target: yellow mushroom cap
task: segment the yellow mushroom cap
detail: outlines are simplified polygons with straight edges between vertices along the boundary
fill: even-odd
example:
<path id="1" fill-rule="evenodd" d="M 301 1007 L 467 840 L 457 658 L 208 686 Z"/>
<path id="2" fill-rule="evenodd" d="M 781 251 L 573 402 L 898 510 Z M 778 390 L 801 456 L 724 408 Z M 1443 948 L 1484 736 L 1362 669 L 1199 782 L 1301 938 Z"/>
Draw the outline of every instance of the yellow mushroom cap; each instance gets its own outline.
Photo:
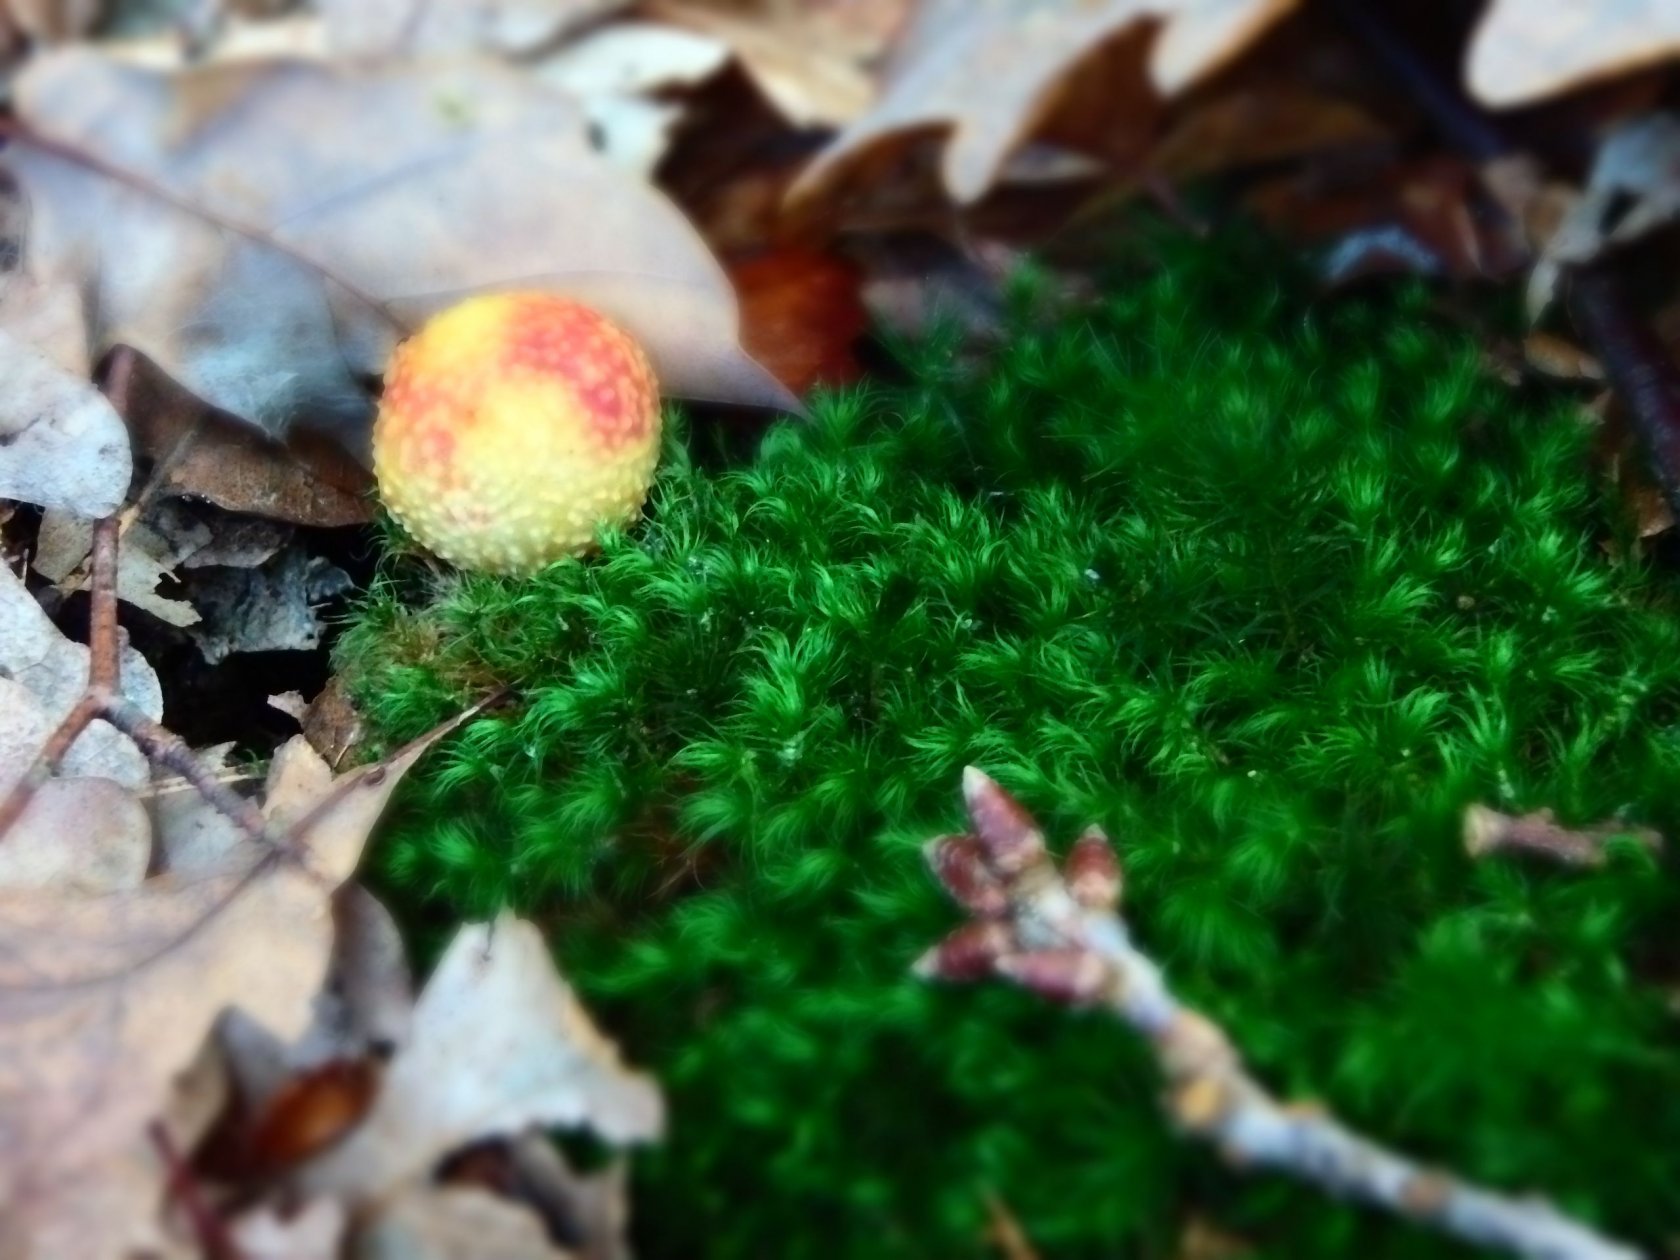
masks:
<path id="1" fill-rule="evenodd" d="M 434 316 L 392 355 L 373 435 L 374 470 L 383 501 L 407 531 L 431 551 L 464 568 L 519 573 L 590 549 L 601 526 L 634 522 L 645 500 L 659 454 L 661 425 L 657 379 L 634 339 L 597 312 L 575 301 L 547 294 L 517 292 L 474 297 Z"/>

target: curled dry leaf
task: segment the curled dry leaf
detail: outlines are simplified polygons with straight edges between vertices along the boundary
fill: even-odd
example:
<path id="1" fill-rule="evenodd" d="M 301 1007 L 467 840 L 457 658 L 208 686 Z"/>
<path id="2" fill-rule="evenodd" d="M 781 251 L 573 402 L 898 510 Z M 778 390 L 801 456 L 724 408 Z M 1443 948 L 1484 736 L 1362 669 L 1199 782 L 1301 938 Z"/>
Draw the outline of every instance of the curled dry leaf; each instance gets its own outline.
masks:
<path id="1" fill-rule="evenodd" d="M 148 475 L 147 486 L 154 496 L 199 498 L 227 511 L 304 526 L 331 527 L 365 523 L 373 518 L 372 476 L 366 468 L 337 445 L 308 430 L 293 431 L 280 441 L 215 412 L 148 370 L 137 374 L 128 420 L 135 456 Z"/>
<path id="2" fill-rule="evenodd" d="M 1590 262 L 1602 254 L 1680 219 L 1680 114 L 1656 113 L 1624 121 L 1601 142 L 1585 190 L 1562 218 L 1531 274 L 1527 297 L 1530 314 L 1536 318 L 1553 302 L 1564 269 Z"/>
<path id="3" fill-rule="evenodd" d="M 684 112 L 682 105 L 663 96 L 675 89 L 694 87 L 717 75 L 729 62 L 729 48 L 707 36 L 649 22 L 623 22 L 589 32 L 532 67 L 533 76 L 577 99 L 586 114 L 598 152 L 616 164 L 649 177 L 666 153 L 674 131 Z"/>
<path id="4" fill-rule="evenodd" d="M 0 564 L 0 670 L 31 693 L 45 714 L 48 725 L 56 725 L 74 707 L 85 689 L 88 673 L 89 649 L 63 637 L 22 582 L 5 566 Z M 127 738 L 102 721 L 95 723 L 75 741 L 60 770 L 66 776 L 89 775 L 111 778 L 135 790 L 147 783 L 148 773 L 144 757 Z M 162 689 L 156 675 L 138 652 L 125 646 L 121 658 L 121 686 L 123 695 L 153 719 L 162 717 Z"/>
<path id="5" fill-rule="evenodd" d="M 532 1126 L 588 1126 L 614 1144 L 652 1139 L 663 1129 L 663 1103 L 655 1083 L 621 1065 L 616 1047 L 597 1030 L 555 966 L 537 927 L 505 914 L 493 924 L 468 925 L 458 933 L 425 986 L 415 1008 L 410 1041 L 390 1062 L 378 1100 L 364 1123 L 341 1144 L 301 1170 L 298 1183 L 309 1193 L 332 1193 L 361 1204 L 384 1197 L 399 1186 L 424 1176 L 442 1157 L 473 1141 L 522 1132 Z"/>
<path id="6" fill-rule="evenodd" d="M 49 888 L 68 896 L 92 896 L 137 888 L 143 881 L 151 853 L 152 832 L 144 805 L 129 791 L 113 780 L 97 777 L 52 779 L 38 788 L 25 810 L 0 842 L 0 890 L 11 892 Z"/>
<path id="7" fill-rule="evenodd" d="M 84 37 L 100 18 L 106 6 L 104 0 L 6 0 L 2 6 L 4 17 L 19 30 L 36 40 L 60 41 Z"/>
<path id="8" fill-rule="evenodd" d="M 544 1222 L 550 1237 L 563 1240 L 573 1260 L 632 1260 L 626 1235 L 629 1219 L 629 1158 L 620 1152 L 602 1168 L 587 1174 L 578 1173 L 545 1134 L 534 1130 L 516 1138 L 477 1144 L 446 1162 L 438 1176 L 445 1184 L 477 1186 L 528 1205 Z"/>
<path id="9" fill-rule="evenodd" d="M 773 6 L 769 12 L 747 15 L 679 0 L 655 0 L 642 7 L 661 20 L 715 38 L 727 46 L 748 77 L 787 121 L 797 127 L 841 127 L 861 115 L 873 101 L 874 87 L 863 67 L 866 60 L 878 51 L 877 40 L 847 29 L 842 14 L 825 5 Z"/>
<path id="10" fill-rule="evenodd" d="M 203 621 L 189 631 L 207 662 L 214 664 L 238 652 L 314 649 L 324 630 L 318 607 L 350 590 L 351 578 L 322 557 L 308 555 L 301 543 L 292 543 L 270 560 L 253 567 L 204 567 L 194 572 L 188 585 L 194 606 L 203 614 Z"/>
<path id="11" fill-rule="evenodd" d="M 1297 0 L 1096 0 L 1072 5 L 1059 0 L 926 0 L 908 29 L 887 72 L 880 100 L 815 160 L 789 194 L 796 201 L 809 201 L 838 182 L 849 169 L 888 143 L 932 130 L 950 130 L 942 167 L 945 185 L 957 202 L 974 202 L 990 188 L 1009 157 L 1056 105 L 1059 91 L 1079 62 L 1148 21 L 1159 22 L 1149 61 L 1149 79 L 1160 94 L 1173 95 L 1222 65 L 1294 7 Z"/>
<path id="12" fill-rule="evenodd" d="M 10 333 L 0 332 L 0 372 L 7 384 L 0 398 L 0 496 L 92 518 L 116 511 L 128 490 L 132 474 L 128 437 L 122 421 L 106 398 L 85 379 Z"/>
<path id="13" fill-rule="evenodd" d="M 237 1217 L 230 1225 L 229 1234 L 240 1260 L 341 1260 L 343 1239 L 348 1223 L 343 1206 L 331 1200 L 319 1199 L 311 1201 L 293 1213 L 285 1214 L 272 1205 L 259 1206 Z"/>
<path id="14" fill-rule="evenodd" d="M 135 1221 L 86 1211 L 87 1201 L 166 1107 L 175 1077 L 198 1056 L 214 1021 L 233 1006 L 286 1040 L 306 1030 L 328 961 L 333 935 L 327 900 L 352 871 L 370 830 L 402 775 L 450 723 L 383 763 L 346 775 L 298 817 L 284 851 L 247 842 L 217 871 L 194 878 L 163 875 L 131 891 L 89 899 L 49 891 L 0 893 L 0 1253 L 19 1257 L 122 1254 Z"/>
<path id="15" fill-rule="evenodd" d="M 116 590 L 118 598 L 180 628 L 199 623 L 201 617 L 191 604 L 170 594 L 180 592 L 174 569 L 210 542 L 211 532 L 202 522 L 166 503 L 135 520 L 124 533 L 118 555 Z M 66 513 L 48 511 L 42 517 L 33 568 L 65 590 L 80 589 L 85 574 L 77 573 L 91 550 L 94 523 Z M 159 588 L 167 578 L 168 586 Z"/>
<path id="16" fill-rule="evenodd" d="M 84 49 L 41 56 L 17 79 L 14 101 L 22 126 L 5 159 L 32 207 L 24 280 L 84 285 L 86 342 L 97 352 L 119 341 L 129 343 L 210 404 L 279 433 L 303 418 L 360 446 L 371 407 L 366 383 L 380 372 L 396 340 L 429 314 L 478 290 L 521 287 L 559 291 L 604 310 L 644 343 L 668 393 L 712 399 L 786 406 L 789 397 L 737 345 L 738 315 L 727 279 L 680 212 L 656 192 L 591 151 L 581 111 L 566 98 L 512 69 L 471 62 L 388 67 L 290 62 L 242 63 L 161 74 L 119 64 Z"/>
<path id="17" fill-rule="evenodd" d="M 358 1232 L 351 1250 L 352 1260 L 571 1260 L 570 1254 L 551 1243 L 540 1218 L 527 1207 L 473 1187 L 410 1185 L 401 1190 L 376 1218 Z"/>
<path id="18" fill-rule="evenodd" d="M 1471 91 L 1486 105 L 1503 107 L 1527 104 L 1584 84 L 1680 56 L 1680 7 L 1669 0 L 1596 0 L 1592 3 L 1561 3 L 1556 0 L 1491 0 L 1473 36 L 1468 53 L 1467 76 Z"/>
<path id="19" fill-rule="evenodd" d="M 457 55 L 479 51 L 521 55 L 533 53 L 630 5 L 631 0 L 320 0 L 328 47 L 337 55 L 367 58 L 411 58 L 421 56 Z"/>

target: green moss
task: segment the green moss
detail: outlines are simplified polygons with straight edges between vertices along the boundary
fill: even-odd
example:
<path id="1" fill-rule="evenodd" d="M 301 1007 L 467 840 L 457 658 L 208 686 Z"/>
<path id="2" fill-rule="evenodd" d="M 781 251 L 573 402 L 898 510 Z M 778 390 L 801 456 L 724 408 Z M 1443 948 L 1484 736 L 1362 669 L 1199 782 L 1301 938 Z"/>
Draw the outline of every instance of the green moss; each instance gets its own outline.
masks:
<path id="1" fill-rule="evenodd" d="M 513 705 L 478 720 L 416 771 L 378 858 L 399 901 L 455 917 L 511 903 L 550 926 L 563 964 L 614 1033 L 669 1086 L 671 1140 L 642 1162 L 638 1229 L 646 1255 L 955 1256 L 984 1253 L 985 1195 L 997 1193 L 1047 1255 L 1166 1255 L 1191 1211 L 1251 1238 L 1266 1256 L 1438 1256 L 1448 1249 L 1417 1229 L 1325 1202 L 1274 1177 L 1243 1178 L 1177 1141 L 1159 1116 L 1148 1058 L 1122 1029 L 993 985 L 952 991 L 912 981 L 907 963 L 956 920 L 921 865 L 918 842 L 959 822 L 959 769 L 978 763 L 1065 835 L 1095 819 L 1121 840 L 1134 928 L 1186 996 L 1226 1023 L 1279 1092 L 1319 1097 L 1378 1137 L 1511 1189 L 1543 1188 L 1607 1228 L 1649 1241 L 1680 1217 L 1680 1192 L 1657 1153 L 1680 1148 L 1680 1050 L 1664 984 L 1674 978 L 1674 888 L 1635 851 L 1587 873 L 1468 861 L 1458 831 L 1468 802 L 1675 826 L 1680 822 L 1680 630 L 1673 582 L 1602 547 L 1615 518 L 1590 485 L 1584 435 L 1565 407 L 1522 401 L 1480 376 L 1474 345 L 1433 325 L 1421 295 L 1316 306 L 1246 258 L 1223 253 L 1129 280 L 1077 320 L 1031 318 L 978 380 L 940 346 L 925 349 L 911 384 L 820 399 L 811 422 L 782 424 L 748 468 L 703 472 L 676 437 L 645 526 L 608 540 L 602 557 L 523 580 L 393 576 L 362 612 L 342 656 L 383 737 L 407 738 L 498 681 L 517 689 Z"/>

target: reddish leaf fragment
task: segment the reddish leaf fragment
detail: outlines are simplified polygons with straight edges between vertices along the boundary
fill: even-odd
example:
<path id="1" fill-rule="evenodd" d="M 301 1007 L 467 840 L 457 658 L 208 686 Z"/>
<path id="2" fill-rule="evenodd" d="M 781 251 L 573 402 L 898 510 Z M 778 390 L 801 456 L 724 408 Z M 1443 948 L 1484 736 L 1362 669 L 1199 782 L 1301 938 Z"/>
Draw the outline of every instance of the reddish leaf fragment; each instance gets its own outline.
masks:
<path id="1" fill-rule="evenodd" d="M 853 352 L 854 343 L 865 331 L 868 317 L 859 294 L 862 277 L 854 266 L 812 248 L 784 245 L 729 267 L 741 303 L 743 348 L 793 392 L 802 395 L 816 385 L 838 386 L 857 380 L 863 371 Z"/>
<path id="2" fill-rule="evenodd" d="M 283 1087 L 251 1121 L 247 1149 L 250 1162 L 256 1169 L 275 1171 L 288 1168 L 334 1144 L 359 1123 L 368 1110 L 378 1089 L 379 1071 L 377 1063 L 365 1060 L 338 1060 L 322 1064 Z"/>

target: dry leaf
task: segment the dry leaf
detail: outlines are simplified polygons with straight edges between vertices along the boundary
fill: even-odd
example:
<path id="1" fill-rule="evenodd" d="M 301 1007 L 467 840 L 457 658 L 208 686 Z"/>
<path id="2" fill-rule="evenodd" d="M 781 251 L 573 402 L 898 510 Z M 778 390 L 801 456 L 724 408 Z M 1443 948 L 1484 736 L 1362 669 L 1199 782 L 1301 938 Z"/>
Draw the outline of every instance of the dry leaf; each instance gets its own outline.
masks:
<path id="1" fill-rule="evenodd" d="M 117 560 L 116 591 L 118 598 L 178 628 L 197 624 L 201 617 L 191 604 L 158 590 L 160 582 L 167 577 L 174 592 L 182 590 L 174 575 L 175 568 L 210 542 L 209 527 L 169 505 L 158 505 L 123 532 Z M 77 572 L 90 553 L 94 524 L 68 514 L 49 511 L 42 518 L 33 568 L 65 590 L 81 589 L 85 575 Z"/>
<path id="2" fill-rule="evenodd" d="M 854 353 L 854 344 L 867 332 L 868 316 L 859 293 L 862 277 L 857 268 L 828 254 L 806 247 L 791 245 L 772 248 L 729 268 L 741 298 L 744 345 L 788 388 L 800 396 L 818 384 L 838 386 L 853 382 L 863 373 Z"/>
<path id="3" fill-rule="evenodd" d="M 1082 60 L 1151 19 L 1161 24 L 1150 53 L 1149 78 L 1159 93 L 1174 94 L 1218 68 L 1294 7 L 1296 0 L 1088 0 L 1074 5 L 1058 0 L 925 0 L 896 54 L 879 101 L 814 161 L 791 191 L 794 201 L 808 201 L 835 183 L 844 171 L 883 143 L 920 132 L 950 129 L 942 166 L 945 185 L 958 203 L 974 202 L 993 185 L 1007 158 L 1056 107 L 1059 89 Z"/>
<path id="4" fill-rule="evenodd" d="M 88 675 L 88 648 L 63 638 L 22 582 L 11 571 L 0 564 L 0 671 L 32 693 L 53 726 L 69 713 L 84 692 Z M 144 757 L 130 740 L 102 721 L 96 722 L 76 740 L 60 769 L 65 776 L 98 776 L 111 778 L 136 791 L 145 785 L 150 775 Z M 124 696 L 154 720 L 162 715 L 162 690 L 156 675 L 137 651 L 125 645 L 121 655 L 121 688 Z"/>
<path id="5" fill-rule="evenodd" d="M 1600 145 L 1584 192 L 1562 219 L 1533 269 L 1527 295 L 1530 316 L 1537 319 L 1554 299 L 1564 269 L 1589 262 L 1605 252 L 1639 238 L 1680 218 L 1680 115 L 1656 113 L 1627 120 L 1610 133 Z"/>
<path id="6" fill-rule="evenodd" d="M 283 1215 L 273 1206 L 261 1206 L 239 1216 L 229 1225 L 229 1234 L 240 1260 L 340 1260 L 342 1244 L 348 1222 L 344 1206 L 332 1200 L 316 1198 L 291 1215 Z"/>
<path id="7" fill-rule="evenodd" d="M 304 735 L 335 769 L 343 763 L 360 741 L 363 733 L 363 723 L 354 701 L 339 675 L 335 675 L 310 704 L 303 722 Z"/>
<path id="8" fill-rule="evenodd" d="M 3 7 L 5 16 L 20 30 L 34 39 L 57 42 L 82 37 L 90 31 L 105 9 L 104 0 L 5 0 Z"/>
<path id="9" fill-rule="evenodd" d="M 450 723 L 381 764 L 347 775 L 298 822 L 288 855 L 248 845 L 218 874 L 190 880 L 164 875 L 131 892 L 89 899 L 38 893 L 0 893 L 0 1153 L 0 1233 L 0 1254 L 22 1257 L 104 1256 L 133 1231 L 135 1222 L 86 1212 L 87 1199 L 103 1186 L 111 1162 L 125 1160 L 151 1120 L 162 1114 L 176 1076 L 199 1055 L 210 1027 L 227 1007 L 237 1007 L 284 1039 L 306 1029 L 327 965 L 333 932 L 327 899 L 353 869 L 367 835 L 401 776 Z"/>
<path id="10" fill-rule="evenodd" d="M 530 54 L 629 6 L 630 0 L 321 0 L 320 7 L 327 27 L 327 45 L 337 55 L 367 58 L 408 58 L 469 53 L 480 50 L 511 54 Z"/>
<path id="11" fill-rule="evenodd" d="M 669 393 L 783 406 L 786 393 L 738 348 L 736 303 L 725 276 L 675 206 L 592 152 L 578 107 L 517 71 L 470 62 L 382 69 L 300 62 L 242 63 L 162 75 L 111 62 L 85 49 L 37 58 L 15 84 L 15 107 L 33 137 L 14 140 L 5 159 L 33 206 L 25 265 L 29 282 L 77 281 L 90 287 L 88 344 L 129 343 L 209 403 L 280 433 L 302 418 L 360 445 L 371 409 L 366 388 L 403 332 L 442 306 L 487 288 L 531 287 L 560 291 L 603 309 L 643 341 Z"/>
<path id="12" fill-rule="evenodd" d="M 615 163 L 648 177 L 668 150 L 674 128 L 684 114 L 681 105 L 653 94 L 695 86 L 718 74 L 729 62 L 730 50 L 716 39 L 654 23 L 627 21 L 583 35 L 532 68 L 533 77 L 577 99 L 583 107 L 597 151 Z"/>
<path id="13" fill-rule="evenodd" d="M 122 421 L 105 397 L 87 381 L 9 333 L 0 332 L 0 372 L 7 382 L 0 414 L 0 496 L 93 518 L 113 513 L 126 497 L 133 471 L 128 436 Z"/>
<path id="14" fill-rule="evenodd" d="M 350 1260 L 572 1260 L 571 1256 L 548 1240 L 542 1221 L 528 1208 L 472 1187 L 413 1185 L 404 1188 L 374 1219 L 358 1231 L 349 1250 Z"/>
<path id="15" fill-rule="evenodd" d="M 109 778 L 69 778 L 50 779 L 36 791 L 22 814 L 0 841 L 0 890 L 12 892 L 48 889 L 65 896 L 87 897 L 137 888 L 144 878 L 152 851 L 152 829 L 143 803 L 127 789 Z"/>
<path id="16" fill-rule="evenodd" d="M 227 511 L 305 526 L 332 527 L 365 523 L 374 515 L 373 482 L 368 470 L 336 444 L 309 430 L 295 430 L 281 442 L 215 412 L 148 372 L 139 376 L 129 418 L 135 457 L 149 473 L 153 494 L 205 500 Z"/>
<path id="17" fill-rule="evenodd" d="M 491 1136 L 517 1134 L 532 1126 L 589 1126 L 611 1143 L 654 1139 L 663 1127 L 663 1104 L 654 1082 L 621 1066 L 616 1047 L 598 1032 L 556 968 L 536 926 L 505 914 L 493 924 L 468 925 L 458 933 L 418 998 L 410 1042 L 391 1060 L 380 1095 L 368 1119 L 345 1142 L 300 1172 L 300 1183 L 307 1191 L 333 1193 L 359 1203 L 382 1197 L 401 1184 L 423 1176 L 443 1156 L 465 1144 Z"/>
<path id="18" fill-rule="evenodd" d="M 350 885 L 334 898 L 335 939 L 328 983 L 316 999 L 313 1023 L 303 1036 L 287 1044 L 233 1011 L 220 1028 L 220 1038 L 244 1102 L 260 1117 L 278 1107 L 277 1098 L 297 1083 L 298 1075 L 337 1068 L 343 1085 L 354 1084 L 343 1072 L 347 1065 L 387 1059 L 409 1041 L 414 993 L 400 935 L 388 911 L 366 890 Z"/>
<path id="19" fill-rule="evenodd" d="M 642 7 L 658 19 L 710 37 L 727 46 L 752 82 L 787 121 L 798 128 L 840 127 L 860 116 L 874 100 L 874 85 L 862 67 L 866 57 L 876 51 L 873 40 L 845 40 L 832 12 L 821 6 L 778 7 L 747 17 L 694 4 L 657 0 Z"/>
<path id="20" fill-rule="evenodd" d="M 514 1199 L 529 1206 L 544 1221 L 550 1237 L 564 1240 L 573 1260 L 631 1260 L 627 1234 L 629 1218 L 629 1161 L 622 1153 L 614 1156 L 603 1168 L 584 1176 L 573 1169 L 552 1141 L 538 1130 L 514 1138 L 477 1144 L 446 1162 L 438 1177 L 447 1184 L 479 1186 L 505 1198 Z"/>
<path id="21" fill-rule="evenodd" d="M 1680 55 L 1680 7 L 1671 0 L 1594 0 L 1590 3 L 1569 3 L 1564 0 L 1491 0 L 1473 36 L 1468 53 L 1467 77 L 1472 93 L 1488 106 L 1505 107 L 1530 103 L 1585 84 Z"/>
<path id="22" fill-rule="evenodd" d="M 308 555 L 300 544 L 293 544 L 269 561 L 253 568 L 220 567 L 195 569 L 189 582 L 190 598 L 204 619 L 189 632 L 207 661 L 214 664 L 237 652 L 308 650 L 318 647 L 324 628 L 318 612 L 320 605 L 345 593 L 353 585 L 348 575 L 322 558 Z"/>
<path id="23" fill-rule="evenodd" d="M 267 696 L 267 704 L 272 708 L 292 718 L 301 725 L 307 713 L 308 703 L 297 690 L 285 691 Z"/>
<path id="24" fill-rule="evenodd" d="M 225 869 L 237 851 L 249 841 L 239 827 L 191 788 L 154 797 L 153 818 L 159 840 L 159 869 L 178 878 Z M 294 737 L 279 748 L 270 763 L 263 790 L 262 816 L 276 829 L 289 826 L 326 797 L 333 787 L 332 773 L 301 737 Z M 198 754 L 212 770 L 221 769 L 222 757 Z"/>

